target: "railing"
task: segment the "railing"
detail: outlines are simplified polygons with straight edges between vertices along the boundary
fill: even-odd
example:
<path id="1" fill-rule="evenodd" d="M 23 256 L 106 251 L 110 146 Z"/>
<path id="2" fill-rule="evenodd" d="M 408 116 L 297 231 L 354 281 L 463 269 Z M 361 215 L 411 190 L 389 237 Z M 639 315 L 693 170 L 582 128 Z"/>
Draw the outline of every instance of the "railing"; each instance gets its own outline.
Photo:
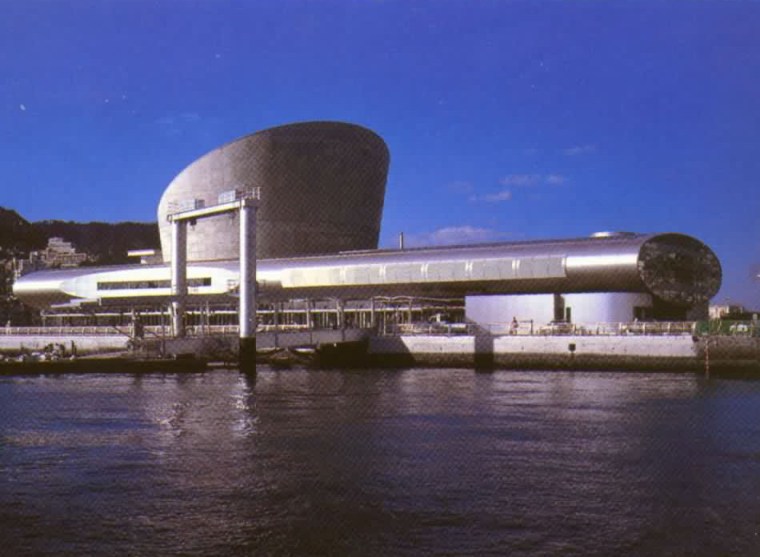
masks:
<path id="1" fill-rule="evenodd" d="M 204 336 L 209 335 L 213 336 L 224 335 L 235 335 L 239 334 L 239 325 L 197 325 L 195 326 L 187 326 L 185 331 L 187 336 Z M 271 332 L 298 332 L 316 330 L 321 330 L 317 328 L 310 328 L 304 325 L 279 324 L 281 325 L 258 325 L 256 329 L 256 333 Z"/>
<path id="2" fill-rule="evenodd" d="M 530 322 L 492 324 L 483 327 L 494 335 L 536 335 L 549 336 L 566 335 L 589 336 L 615 336 L 638 335 L 695 335 L 697 322 L 688 322 L 624 322 L 581 324 L 559 322 L 540 325 Z"/>
<path id="3" fill-rule="evenodd" d="M 681 335 L 760 336 L 760 323 L 755 321 L 712 322 L 632 322 L 583 324 L 557 323 L 538 325 L 531 321 L 522 321 L 517 323 L 496 323 L 484 324 L 462 323 L 414 323 L 387 325 L 381 332 L 386 335 L 471 335 L 483 332 L 496 336 L 514 335 L 519 336 L 551 336 L 568 335 L 591 336 L 666 335 Z M 0 336 L 18 335 L 23 336 L 130 336 L 134 332 L 129 324 L 117 326 L 90 326 L 0 327 Z M 236 335 L 240 332 L 238 325 L 190 325 L 185 329 L 188 336 L 205 336 Z M 260 333 L 273 332 L 300 332 L 320 329 L 298 324 L 281 324 L 277 325 L 259 325 L 256 330 Z M 142 328 L 146 337 L 171 337 L 171 328 L 167 325 L 147 325 Z"/>
<path id="4" fill-rule="evenodd" d="M 172 215 L 184 212 L 210 208 L 245 199 L 250 199 L 261 200 L 261 186 L 248 187 L 238 188 L 222 192 L 214 199 L 207 204 L 207 200 L 200 198 L 193 198 L 170 201 L 167 206 L 167 214 Z"/>
<path id="5" fill-rule="evenodd" d="M 0 327 L 0 335 L 41 336 L 130 336 L 121 329 L 128 329 L 128 327 L 117 328 L 112 326 L 56 326 L 34 327 L 9 327 Z"/>
<path id="6" fill-rule="evenodd" d="M 557 336 L 566 335 L 589 336 L 667 335 L 698 335 L 698 322 L 641 322 L 578 324 L 560 322 L 540 325 L 532 321 L 521 321 L 516 323 L 495 323 L 474 325 L 470 323 L 430 323 L 399 324 L 392 327 L 386 333 L 412 335 L 459 335 L 476 334 L 480 331 L 496 336 Z M 737 334 L 745 330 L 740 327 L 735 327 L 730 334 Z"/>
<path id="7" fill-rule="evenodd" d="M 650 335 L 695 335 L 697 323 L 693 321 L 677 322 L 649 322 L 576 324 L 572 323 L 552 323 L 544 325 L 539 325 L 532 321 L 522 321 L 515 323 L 490 323 L 482 325 L 477 325 L 470 323 L 407 323 L 395 325 L 385 330 L 385 334 L 420 335 L 470 335 L 483 332 L 496 336 L 512 335 L 517 336 L 547 336 L 570 335 L 595 336 Z"/>
<path id="8" fill-rule="evenodd" d="M 118 326 L 72 326 L 0 327 L 0 335 L 11 336 L 15 335 L 26 336 L 131 336 L 133 330 L 129 324 Z M 186 327 L 186 336 L 206 336 L 235 335 L 239 334 L 239 326 L 235 325 L 190 325 Z M 320 330 L 302 325 L 282 324 L 278 325 L 258 325 L 256 332 L 297 332 L 315 330 Z M 161 337 L 171 336 L 171 327 L 167 325 L 145 325 L 143 328 L 144 336 Z"/>
<path id="9" fill-rule="evenodd" d="M 740 336 L 760 336 L 760 322 L 757 320 L 741 320 L 720 319 L 700 322 L 697 325 L 697 335 Z"/>
<path id="10" fill-rule="evenodd" d="M 443 335 L 447 336 L 456 335 L 465 335 L 472 334 L 476 331 L 476 326 L 466 323 L 413 323 L 409 324 L 397 324 L 389 328 L 385 334 L 416 335 Z"/>

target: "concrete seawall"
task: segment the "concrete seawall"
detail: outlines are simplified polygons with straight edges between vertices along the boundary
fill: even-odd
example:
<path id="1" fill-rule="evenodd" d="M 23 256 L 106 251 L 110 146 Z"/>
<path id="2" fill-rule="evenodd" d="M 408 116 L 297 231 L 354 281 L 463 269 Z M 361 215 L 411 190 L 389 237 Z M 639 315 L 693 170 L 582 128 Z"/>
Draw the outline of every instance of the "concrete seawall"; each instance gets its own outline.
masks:
<path id="1" fill-rule="evenodd" d="M 319 352 L 325 365 L 372 367 L 454 366 L 488 369 L 547 369 L 673 371 L 703 372 L 708 368 L 712 371 L 728 370 L 760 374 L 760 338 L 751 337 L 671 335 L 611 336 L 583 335 L 532 336 L 522 335 L 421 335 L 367 336 L 365 330 L 355 338 L 326 338 L 321 340 L 336 342 L 321 345 Z M 77 355 L 84 355 L 128 350 L 129 339 L 124 335 L 101 335 L 0 335 L 0 353 L 11 354 L 40 351 L 50 344 L 62 344 L 69 353 L 74 344 Z M 144 348 L 147 354 L 192 354 L 206 359 L 236 360 L 237 337 L 227 335 L 182 339 L 146 340 Z M 303 337 L 303 345 L 313 345 L 316 339 Z M 262 349 L 279 344 L 262 342 Z M 295 335 L 291 340 L 297 347 L 299 336 Z"/>
<path id="2" fill-rule="evenodd" d="M 705 352 L 706 341 L 686 335 L 672 336 L 524 336 L 444 336 L 404 335 L 389 337 L 374 337 L 369 340 L 367 359 L 371 365 L 396 366 L 453 366 L 512 369 L 580 369 L 587 370 L 700 371 L 704 369 L 706 355 L 712 369 L 760 370 L 760 338 L 712 338 Z"/>
<path id="3" fill-rule="evenodd" d="M 698 358 L 703 366 L 707 364 L 712 369 L 719 369 L 726 368 L 760 372 L 760 337 L 746 337 L 715 336 L 711 337 L 699 337 L 697 342 Z"/>
<path id="4" fill-rule="evenodd" d="M 108 352 L 125 351 L 130 338 L 122 334 L 113 335 L 0 335 L 0 353 L 15 354 L 20 352 L 41 351 L 50 344 L 62 344 L 68 351 L 72 351 L 72 342 L 75 346 L 76 353 L 80 355 Z"/>

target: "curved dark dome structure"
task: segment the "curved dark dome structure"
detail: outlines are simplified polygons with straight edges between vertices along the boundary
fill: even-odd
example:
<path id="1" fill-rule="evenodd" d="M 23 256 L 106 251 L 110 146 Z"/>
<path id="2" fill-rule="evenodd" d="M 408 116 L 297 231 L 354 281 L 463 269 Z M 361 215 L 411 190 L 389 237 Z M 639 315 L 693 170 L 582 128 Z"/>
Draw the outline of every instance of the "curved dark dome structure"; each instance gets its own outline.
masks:
<path id="1" fill-rule="evenodd" d="M 638 267 L 641 279 L 649 291 L 662 300 L 680 306 L 691 306 L 701 303 L 707 303 L 720 289 L 722 278 L 722 270 L 718 258 L 710 248 L 695 238 L 680 234 L 661 234 L 649 239 L 641 246 L 638 262 Z"/>
<path id="2" fill-rule="evenodd" d="M 337 122 L 306 122 L 275 127 L 246 136 L 211 151 L 186 167 L 169 185 L 159 202 L 158 217 L 163 255 L 166 261 L 170 259 L 171 229 L 167 217 L 171 203 L 202 202 L 207 206 L 216 204 L 220 193 L 240 188 L 261 187 L 257 226 L 257 254 L 259 258 L 274 258 L 335 253 L 339 251 L 377 249 L 389 160 L 389 151 L 383 140 L 375 133 L 361 126 Z M 239 228 L 237 215 L 222 215 L 198 221 L 188 232 L 188 261 L 234 260 L 239 254 Z"/>

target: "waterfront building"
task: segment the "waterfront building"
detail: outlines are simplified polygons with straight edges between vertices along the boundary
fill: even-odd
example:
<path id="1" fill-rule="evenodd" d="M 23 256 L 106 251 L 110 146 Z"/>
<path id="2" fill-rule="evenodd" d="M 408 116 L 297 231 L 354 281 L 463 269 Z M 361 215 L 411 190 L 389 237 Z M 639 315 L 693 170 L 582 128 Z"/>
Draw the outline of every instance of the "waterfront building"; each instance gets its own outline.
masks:
<path id="1" fill-rule="evenodd" d="M 169 184 L 158 206 L 163 263 L 79 269 L 44 270 L 20 278 L 13 290 L 26 303 L 61 316 L 110 313 L 118 318 L 137 310 L 164 320 L 164 309 L 172 300 L 170 267 L 171 227 L 168 218 L 173 212 L 222 204 L 235 199 L 245 189 L 255 185 L 261 193 L 256 230 L 258 251 L 257 278 L 260 321 L 280 323 L 288 319 L 302 325 L 341 326 L 351 324 L 363 326 L 436 319 L 446 312 L 451 319 L 487 325 L 516 321 L 538 325 L 554 322 L 583 323 L 707 318 L 708 303 L 721 286 L 721 266 L 715 254 L 699 240 L 682 234 L 598 233 L 586 238 L 378 251 L 377 245 L 389 159 L 388 148 L 374 132 L 355 125 L 333 122 L 310 122 L 267 129 L 224 145 L 193 162 Z M 189 319 L 199 325 L 234 321 L 240 281 L 238 216 L 223 214 L 193 223 L 187 237 Z"/>
<path id="2" fill-rule="evenodd" d="M 237 192 L 253 186 L 261 188 L 256 230 L 258 258 L 262 259 L 334 253 L 350 250 L 376 249 L 378 241 L 389 161 L 389 151 L 383 140 L 373 132 L 357 125 L 335 122 L 305 122 L 275 127 L 246 136 L 215 149 L 190 164 L 175 177 L 162 195 L 158 207 L 158 222 L 164 259 L 168 262 L 171 252 L 171 226 L 167 218 L 170 213 L 182 209 L 197 208 L 232 200 Z M 187 261 L 220 261 L 237 259 L 239 251 L 239 216 L 233 213 L 198 220 L 187 240 Z"/>

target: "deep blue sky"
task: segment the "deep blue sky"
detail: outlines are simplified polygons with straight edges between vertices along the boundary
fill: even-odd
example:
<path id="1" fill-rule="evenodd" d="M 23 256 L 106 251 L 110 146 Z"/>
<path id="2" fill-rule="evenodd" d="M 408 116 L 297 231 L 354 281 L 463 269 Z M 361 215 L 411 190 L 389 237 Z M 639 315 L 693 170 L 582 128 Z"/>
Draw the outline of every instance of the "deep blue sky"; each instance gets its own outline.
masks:
<path id="1" fill-rule="evenodd" d="M 377 131 L 388 143 L 392 156 L 380 245 L 393 246 L 400 230 L 415 244 L 584 236 L 599 230 L 674 231 L 695 235 L 716 250 L 724 268 L 724 286 L 715 301 L 732 300 L 760 309 L 760 283 L 751 279 L 760 266 L 760 2 L 675 2 L 345 1 L 73 1 L 2 0 L 0 8 L 0 205 L 18 210 L 26 219 L 127 220 L 153 221 L 162 190 L 185 165 L 222 143 L 271 126 L 298 121 L 332 119 L 358 123 Z"/>

